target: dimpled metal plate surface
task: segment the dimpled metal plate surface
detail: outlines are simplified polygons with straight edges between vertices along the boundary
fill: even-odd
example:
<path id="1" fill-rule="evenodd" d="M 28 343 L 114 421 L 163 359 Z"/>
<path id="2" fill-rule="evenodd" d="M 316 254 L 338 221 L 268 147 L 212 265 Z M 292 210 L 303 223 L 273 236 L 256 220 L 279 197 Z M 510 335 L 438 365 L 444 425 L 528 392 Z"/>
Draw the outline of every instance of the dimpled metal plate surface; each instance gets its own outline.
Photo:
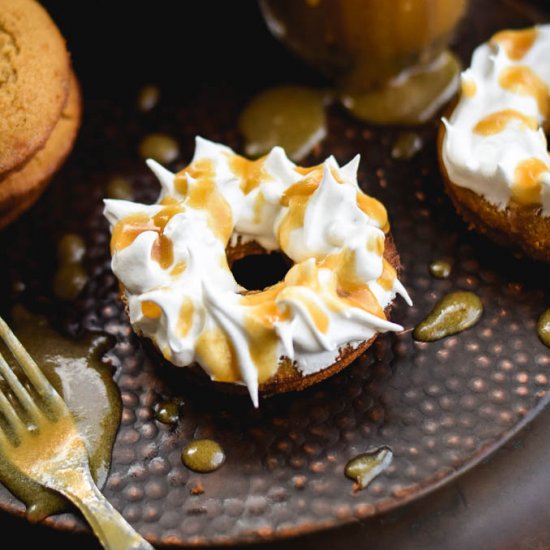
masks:
<path id="1" fill-rule="evenodd" d="M 227 87 L 221 100 L 218 91 L 201 87 L 192 109 L 174 99 L 163 101 L 153 115 L 139 115 L 131 104 L 123 109 L 108 101 L 88 100 L 86 121 L 74 156 L 39 205 L 28 216 L 1 235 L 2 285 L 15 288 L 11 296 L 1 295 L 4 314 L 15 300 L 48 314 L 55 325 L 73 333 L 95 328 L 116 336 L 117 344 L 109 354 L 125 408 L 104 493 L 116 508 L 153 543 L 198 545 L 274 539 L 329 527 L 382 513 L 430 491 L 479 462 L 535 415 L 548 400 L 550 353 L 536 337 L 536 319 L 548 303 L 546 266 L 518 258 L 466 230 L 442 191 L 435 146 L 436 122 L 419 129 L 424 149 L 411 161 L 391 160 L 391 149 L 401 130 L 368 128 L 353 121 L 337 108 L 330 108 L 328 137 L 307 161 L 310 165 L 333 153 L 342 163 L 360 151 L 362 158 L 359 181 L 365 190 L 386 203 L 403 266 L 401 277 L 415 304 L 410 308 L 398 300 L 392 318 L 407 328 L 402 334 L 381 336 L 367 353 L 342 373 L 305 391 L 262 400 L 260 410 L 254 410 L 246 397 L 222 395 L 207 387 L 197 387 L 181 370 L 161 365 L 148 346 L 133 335 L 117 294 L 118 288 L 109 266 L 109 229 L 102 215 L 103 183 L 116 172 L 130 178 L 138 200 L 154 200 L 159 187 L 136 154 L 138 139 L 154 128 L 173 134 L 182 146 L 181 157 L 171 168 L 181 168 L 191 157 L 195 133 L 242 149 L 235 128 L 236 117 L 250 90 Z M 430 344 L 413 342 L 411 330 L 446 292 L 460 289 L 473 291 L 481 297 L 486 310 L 479 324 L 467 332 Z M 56 238 L 69 231 L 81 234 L 89 244 L 85 262 L 92 281 L 74 304 L 60 306 L 50 292 Z M 515 3 L 500 2 L 498 10 L 488 1 L 478 3 L 485 15 L 464 25 L 456 40 L 463 59 L 468 59 L 473 47 L 499 28 L 532 22 Z M 353 483 L 344 476 L 344 466 L 352 456 L 385 445 L 395 453 L 392 465 L 363 491 L 353 492 Z M 225 466 L 211 474 L 195 474 L 181 465 L 181 450 L 191 438 L 212 437 L 227 450 Z M 154 404 L 174 395 L 184 400 L 179 426 L 171 428 L 154 420 Z M 437 281 L 428 274 L 429 263 L 444 256 L 453 259 L 451 278 Z M 45 520 L 60 529 L 81 529 L 84 523 L 71 513 Z M 22 515 L 23 506 L 0 487 L 0 508 Z M 201 486 L 202 494 L 191 494 Z"/>

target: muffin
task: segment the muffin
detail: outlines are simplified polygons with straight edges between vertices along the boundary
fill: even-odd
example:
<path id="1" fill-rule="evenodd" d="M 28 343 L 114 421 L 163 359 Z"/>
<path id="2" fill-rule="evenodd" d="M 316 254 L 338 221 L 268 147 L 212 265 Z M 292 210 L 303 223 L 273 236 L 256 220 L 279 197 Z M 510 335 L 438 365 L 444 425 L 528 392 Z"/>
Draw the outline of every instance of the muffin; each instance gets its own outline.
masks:
<path id="1" fill-rule="evenodd" d="M 444 119 L 440 135 L 440 164 L 446 188 L 457 210 L 470 226 L 501 244 L 521 249 L 528 256 L 546 262 L 550 261 L 550 160 L 544 131 L 549 111 L 550 72 L 547 61 L 550 50 L 550 24 L 522 30 L 498 32 L 489 42 L 478 47 L 473 55 L 471 67 L 462 74 L 462 93 L 448 119 Z"/>

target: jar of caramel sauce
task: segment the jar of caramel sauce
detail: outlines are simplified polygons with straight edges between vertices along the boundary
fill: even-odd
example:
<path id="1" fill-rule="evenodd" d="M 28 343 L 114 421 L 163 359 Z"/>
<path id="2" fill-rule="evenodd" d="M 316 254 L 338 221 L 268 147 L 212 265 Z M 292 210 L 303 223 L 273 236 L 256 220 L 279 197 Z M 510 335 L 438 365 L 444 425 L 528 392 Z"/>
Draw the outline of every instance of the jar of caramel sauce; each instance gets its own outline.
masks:
<path id="1" fill-rule="evenodd" d="M 453 77 L 458 82 L 459 63 L 455 58 L 443 57 L 455 26 L 466 12 L 468 0 L 259 0 L 263 15 L 272 33 L 297 55 L 335 81 L 343 94 L 342 103 L 361 118 L 369 120 L 380 111 L 379 102 L 385 103 L 388 114 L 392 114 L 392 104 L 400 104 L 403 97 L 410 95 L 411 90 L 396 90 L 395 86 L 402 85 L 411 74 L 429 73 L 426 78 L 417 78 L 412 84 L 416 104 L 410 109 L 418 111 L 430 102 L 430 95 L 437 96 Z M 397 111 L 396 119 L 387 122 L 407 122 L 408 113 L 403 116 Z M 426 117 L 424 111 L 419 117 L 410 115 L 410 122 Z M 389 87 L 390 95 L 378 93 Z M 376 96 L 368 95 L 375 90 Z"/>

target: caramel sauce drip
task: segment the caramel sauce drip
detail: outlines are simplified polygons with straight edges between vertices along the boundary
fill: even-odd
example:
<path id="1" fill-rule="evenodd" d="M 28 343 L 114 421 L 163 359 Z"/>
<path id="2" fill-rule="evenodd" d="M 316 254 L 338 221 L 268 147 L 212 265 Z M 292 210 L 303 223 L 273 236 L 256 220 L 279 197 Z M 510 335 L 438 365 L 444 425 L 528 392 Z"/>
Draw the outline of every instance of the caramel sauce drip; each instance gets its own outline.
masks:
<path id="1" fill-rule="evenodd" d="M 173 244 L 171 240 L 167 237 L 164 234 L 160 233 L 158 238 L 155 242 L 152 249 L 151 254 L 152 259 L 159 263 L 160 266 L 164 269 L 166 269 L 172 265 L 174 257 L 173 254 Z"/>
<path id="2" fill-rule="evenodd" d="M 238 155 L 232 155 L 229 162 L 231 170 L 241 179 L 241 188 L 244 193 L 248 194 L 263 182 L 273 180 L 272 176 L 265 170 L 264 165 L 266 157 L 264 156 L 254 161 Z"/>
<path id="3" fill-rule="evenodd" d="M 503 131 L 511 121 L 518 121 L 531 130 L 536 130 L 538 126 L 537 120 L 535 118 L 527 116 L 513 109 L 507 109 L 490 114 L 479 121 L 474 128 L 474 133 L 484 136 L 488 136 L 497 134 Z"/>
<path id="4" fill-rule="evenodd" d="M 200 363 L 204 365 L 210 365 L 215 366 L 215 372 L 212 373 L 212 379 L 216 381 L 225 382 L 236 382 L 241 380 L 237 357 L 231 342 L 225 332 L 217 328 L 204 330 L 199 336 L 196 345 L 196 352 Z"/>
<path id="5" fill-rule="evenodd" d="M 322 172 L 322 165 L 315 165 L 313 166 L 308 167 L 296 166 L 294 167 L 294 171 L 304 176 L 306 176 L 317 170 L 321 170 Z"/>
<path id="6" fill-rule="evenodd" d="M 173 243 L 168 237 L 164 235 L 164 229 L 172 217 L 179 213 L 183 212 L 183 208 L 178 204 L 170 204 L 163 207 L 161 211 L 152 218 L 147 215 L 142 213 L 132 214 L 120 220 L 114 227 L 111 242 L 111 252 L 113 253 L 122 250 L 134 242 L 135 239 L 142 233 L 146 231 L 155 231 L 158 235 L 153 245 L 151 252 L 151 256 L 153 260 L 157 261 L 162 268 L 166 269 L 171 266 L 174 260 L 173 251 Z"/>
<path id="7" fill-rule="evenodd" d="M 379 226 L 385 233 L 389 232 L 390 227 L 386 210 L 382 203 L 375 199 L 359 191 L 358 190 L 356 199 L 357 205 L 364 213 L 377 222 Z"/>
<path id="8" fill-rule="evenodd" d="M 233 224 L 231 208 L 225 199 L 217 189 L 215 181 L 215 168 L 213 162 L 207 159 L 202 159 L 192 163 L 176 175 L 175 182 L 176 190 L 186 196 L 184 204 L 196 209 L 202 209 L 207 212 L 209 224 L 212 229 L 226 244 L 233 230 Z M 189 186 L 187 175 L 196 180 L 193 185 Z"/>
<path id="9" fill-rule="evenodd" d="M 284 192 L 280 200 L 281 205 L 289 207 L 292 199 L 297 197 L 308 198 L 316 191 L 320 184 L 320 179 L 311 177 L 310 178 L 306 178 L 291 186 Z"/>
<path id="10" fill-rule="evenodd" d="M 177 327 L 178 333 L 181 337 L 186 337 L 189 332 L 191 328 L 193 323 L 194 305 L 192 300 L 188 297 L 184 298 L 180 307 L 179 316 Z"/>
<path id="11" fill-rule="evenodd" d="M 461 89 L 462 95 L 469 98 L 474 97 L 477 91 L 477 86 L 475 82 L 475 81 L 468 79 L 463 79 L 461 83 Z"/>
<path id="12" fill-rule="evenodd" d="M 538 29 L 534 27 L 522 30 L 507 30 L 499 32 L 492 37 L 491 44 L 497 44 L 503 47 L 508 57 L 515 61 L 521 60 L 529 51 L 532 47 L 538 36 Z"/>
<path id="13" fill-rule="evenodd" d="M 187 266 L 185 261 L 179 261 L 179 262 L 175 264 L 175 265 L 170 272 L 171 277 L 176 277 L 182 274 L 185 270 Z"/>
<path id="14" fill-rule="evenodd" d="M 522 205 L 529 205 L 540 204 L 540 197 L 541 189 L 540 176 L 545 172 L 550 171 L 550 169 L 542 160 L 535 158 L 530 158 L 519 163 L 515 171 L 515 181 L 512 190 L 515 201 Z"/>
<path id="15" fill-rule="evenodd" d="M 171 196 L 165 196 L 159 203 L 160 205 L 165 206 L 173 206 L 178 205 L 180 204 L 180 200 L 175 197 Z"/>
<path id="16" fill-rule="evenodd" d="M 266 202 L 263 192 L 259 191 L 255 198 L 253 208 L 254 215 L 253 219 L 254 223 L 258 224 L 261 222 L 263 209 Z"/>
<path id="17" fill-rule="evenodd" d="M 281 197 L 280 202 L 283 206 L 288 206 L 292 211 L 292 199 L 296 200 L 296 203 L 301 205 L 309 200 L 310 196 L 317 190 L 321 182 L 322 174 L 321 170 L 316 167 L 306 172 L 307 176 L 302 180 L 289 187 Z M 372 219 L 376 221 L 380 228 L 386 233 L 390 230 L 386 208 L 379 201 L 367 195 L 361 191 L 358 191 L 356 197 L 357 207 Z M 335 180 L 339 183 L 343 183 L 337 173 L 333 173 Z M 303 223 L 303 217 L 298 225 L 293 224 L 293 228 L 301 227 Z"/>
<path id="18" fill-rule="evenodd" d="M 298 195 L 292 200 L 291 208 L 281 223 L 278 229 L 278 241 L 282 250 L 288 250 L 291 234 L 293 231 L 303 226 L 308 200 L 308 196 Z"/>
<path id="19" fill-rule="evenodd" d="M 393 267 L 387 260 L 383 259 L 383 271 L 382 275 L 378 278 L 377 282 L 384 290 L 389 291 L 392 289 L 397 275 L 396 271 Z"/>
<path id="20" fill-rule="evenodd" d="M 348 250 L 344 250 L 337 254 L 329 256 L 322 261 L 320 265 L 333 271 L 336 275 L 337 284 L 336 289 L 337 300 L 331 304 L 334 310 L 338 311 L 350 306 L 359 308 L 383 319 L 386 319 L 385 313 L 369 286 L 359 279 L 356 274 L 356 265 L 355 252 Z"/>
<path id="21" fill-rule="evenodd" d="M 245 318 L 244 327 L 249 337 L 249 351 L 252 361 L 256 367 L 258 374 L 258 382 L 262 383 L 266 381 L 274 375 L 278 367 L 279 359 L 277 354 L 278 344 L 278 336 L 272 326 L 265 319 L 260 313 L 256 315 L 250 315 Z"/>
<path id="22" fill-rule="evenodd" d="M 499 82 L 503 89 L 519 95 L 533 97 L 537 102 L 539 110 L 544 117 L 548 116 L 549 106 L 549 94 L 548 87 L 534 71 L 526 66 L 517 65 L 504 68 L 499 77 Z"/>
<path id="23" fill-rule="evenodd" d="M 282 196 L 280 202 L 283 206 L 287 206 L 289 210 L 283 219 L 278 229 L 278 242 L 282 250 L 288 250 L 291 234 L 295 230 L 303 226 L 307 206 L 311 196 L 319 186 L 322 175 L 322 171 L 312 171 L 310 175 L 288 188 Z"/>
<path id="24" fill-rule="evenodd" d="M 111 253 L 113 253 L 122 250 L 134 242 L 134 241 L 139 235 L 145 231 L 155 230 L 154 224 L 148 215 L 140 213 L 136 213 L 128 216 L 119 221 L 113 229 L 111 241 Z"/>
<path id="25" fill-rule="evenodd" d="M 370 239 L 367 243 L 367 249 L 372 252 L 373 252 L 379 256 L 382 256 L 385 248 L 385 244 L 383 236 L 379 236 Z"/>
<path id="26" fill-rule="evenodd" d="M 144 316 L 150 319 L 157 319 L 161 317 L 162 311 L 159 305 L 152 301 L 146 300 L 141 303 L 141 309 Z"/>

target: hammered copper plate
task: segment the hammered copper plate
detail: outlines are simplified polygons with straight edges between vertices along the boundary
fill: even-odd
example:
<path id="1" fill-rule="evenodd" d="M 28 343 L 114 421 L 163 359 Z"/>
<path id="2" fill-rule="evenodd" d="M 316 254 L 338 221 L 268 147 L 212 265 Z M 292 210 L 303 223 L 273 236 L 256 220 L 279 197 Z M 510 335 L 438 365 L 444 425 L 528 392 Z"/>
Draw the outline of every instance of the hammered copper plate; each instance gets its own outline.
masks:
<path id="1" fill-rule="evenodd" d="M 435 147 L 436 121 L 418 130 L 426 145 L 412 161 L 392 161 L 390 151 L 401 129 L 369 128 L 357 123 L 336 107 L 330 109 L 329 136 L 307 163 L 313 163 L 332 153 L 342 162 L 361 152 L 360 184 L 387 205 L 403 265 L 402 279 L 416 304 L 411 309 L 399 302 L 392 317 L 410 330 L 448 290 L 471 289 L 482 298 L 486 311 L 479 325 L 465 333 L 431 344 L 414 343 L 409 332 L 381 337 L 370 351 L 344 372 L 304 392 L 265 399 L 255 411 L 247 398 L 224 396 L 189 382 L 179 369 L 158 369 L 150 351 L 132 334 L 117 295 L 117 286 L 109 267 L 109 229 L 101 214 L 104 182 L 115 173 L 131 178 L 138 199 L 153 200 L 159 188 L 136 153 L 139 139 L 148 132 L 162 130 L 175 136 L 183 148 L 175 169 L 190 159 L 195 133 L 241 148 L 234 121 L 248 96 L 270 84 L 311 78 L 267 33 L 253 4 L 236 7 L 257 47 L 265 48 L 270 70 L 236 71 L 239 78 L 231 79 L 227 69 L 217 81 L 215 71 L 204 70 L 199 80 L 182 70 L 182 79 L 167 80 L 159 106 L 151 115 L 136 112 L 133 101 L 139 82 L 128 84 L 122 77 L 111 95 L 94 94 L 93 79 L 102 78 L 102 66 L 85 47 L 92 34 L 73 29 L 85 19 L 100 20 L 89 1 L 64 12 L 51 1 L 51 9 L 68 36 L 87 93 L 84 124 L 75 153 L 41 202 L 20 222 L 0 235 L 0 287 L 19 290 L 0 294 L 2 314 L 17 300 L 34 310 L 47 313 L 54 324 L 74 334 L 90 327 L 113 334 L 118 341 L 111 354 L 125 409 L 104 494 L 150 542 L 183 546 L 268 540 L 322 529 L 383 513 L 440 486 L 479 462 L 532 419 L 548 400 L 550 353 L 538 340 L 535 329 L 536 318 L 548 304 L 548 266 L 517 258 L 465 230 L 442 191 Z M 539 17 L 531 7 L 508 1 L 479 0 L 455 39 L 457 52 L 467 61 L 474 46 L 502 27 L 528 25 Z M 84 235 L 88 245 L 86 264 L 92 280 L 76 303 L 62 306 L 51 295 L 51 280 L 55 265 L 55 240 L 68 230 Z M 394 451 L 394 463 L 365 490 L 356 493 L 342 472 L 348 458 L 384 444 Z M 227 451 L 227 462 L 219 471 L 206 475 L 192 473 L 181 464 L 180 453 L 185 443 L 195 437 L 214 437 Z M 169 396 L 182 396 L 185 402 L 180 423 L 175 429 L 158 423 L 153 416 L 154 404 Z M 430 262 L 441 257 L 454 258 L 453 274 L 448 280 L 435 280 L 427 273 Z M 81 529 L 84 525 L 76 515 L 66 514 L 46 520 L 58 529 Z M 213 32 L 230 51 L 220 56 L 220 64 L 240 49 L 230 45 L 231 32 L 220 22 Z M 1 487 L 0 508 L 22 515 L 23 506 Z M 202 21 L 213 7 L 207 2 L 181 13 L 189 21 Z M 140 31 L 152 15 L 138 9 L 136 28 Z M 154 55 L 164 55 L 163 44 L 148 37 Z M 123 8 L 114 14 L 113 29 L 124 20 Z M 230 8 L 215 4 L 222 20 Z M 169 14 L 153 16 L 152 27 Z M 205 493 L 190 494 L 201 483 Z"/>

